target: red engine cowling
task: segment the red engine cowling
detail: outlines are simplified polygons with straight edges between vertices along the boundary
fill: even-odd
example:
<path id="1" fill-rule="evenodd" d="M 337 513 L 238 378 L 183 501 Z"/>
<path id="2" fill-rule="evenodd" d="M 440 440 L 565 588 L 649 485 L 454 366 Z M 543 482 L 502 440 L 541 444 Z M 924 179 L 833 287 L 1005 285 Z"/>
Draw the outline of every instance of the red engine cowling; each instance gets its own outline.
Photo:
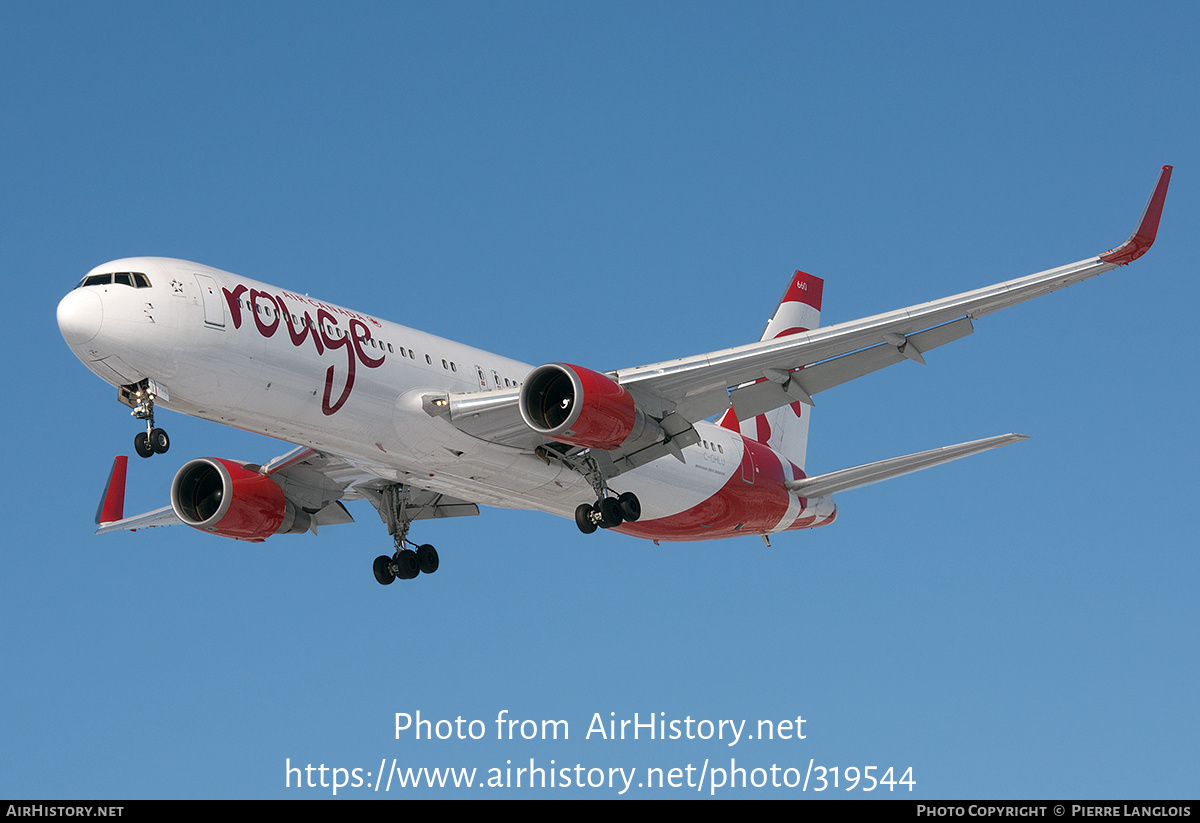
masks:
<path id="1" fill-rule="evenodd" d="M 181 468 L 173 480 L 171 491 L 171 504 L 177 516 L 187 525 L 226 537 L 255 542 L 260 542 L 273 534 L 305 531 L 309 524 L 309 514 L 297 509 L 287 500 L 281 487 L 269 478 L 237 462 L 214 458 L 201 458 L 190 461 Z"/>
<path id="2" fill-rule="evenodd" d="M 520 411 L 526 424 L 536 432 L 557 441 L 579 446 L 608 450 L 617 448 L 629 438 L 644 419 L 630 394 L 606 375 L 570 364 L 557 363 L 543 365 L 531 371 L 522 385 L 520 395 Z"/>

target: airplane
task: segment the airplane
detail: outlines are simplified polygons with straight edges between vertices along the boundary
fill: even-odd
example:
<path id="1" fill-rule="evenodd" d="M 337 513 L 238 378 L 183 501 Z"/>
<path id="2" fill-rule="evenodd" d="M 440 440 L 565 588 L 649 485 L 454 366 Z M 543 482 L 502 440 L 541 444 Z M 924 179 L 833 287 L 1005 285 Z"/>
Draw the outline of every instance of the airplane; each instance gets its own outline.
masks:
<path id="1" fill-rule="evenodd" d="M 173 477 L 169 506 L 127 518 L 123 512 L 128 458 L 116 457 L 96 514 L 97 533 L 184 524 L 225 537 L 254 542 L 354 520 L 342 502 L 365 499 L 375 507 L 393 539 L 394 551 L 376 558 L 372 569 L 380 585 L 435 572 L 441 564 L 435 547 L 407 539 L 413 521 L 479 514 L 479 505 L 539 510 L 574 520 L 584 534 L 601 528 L 655 541 L 691 541 L 757 534 L 769 547 L 773 534 L 830 525 L 838 515 L 831 495 L 1027 439 L 1011 433 L 811 476 L 804 471 L 810 414 L 817 393 L 907 359 L 923 364 L 928 351 L 972 333 L 976 319 L 1128 264 L 1145 254 L 1155 240 L 1173 167 L 1163 166 L 1137 227 L 1124 243 L 1094 257 L 981 289 L 823 328 L 819 326 L 823 280 L 796 271 L 758 342 L 675 360 L 603 372 L 559 361 L 536 367 L 300 294 L 182 259 L 143 257 L 112 261 L 92 269 L 57 305 L 57 322 L 68 347 L 92 372 L 118 389 L 118 397 L 146 427 L 135 436 L 134 451 L 143 458 L 169 451 L 170 438 L 154 421 L 158 406 L 291 442 L 296 448 L 264 464 L 210 457 L 188 460 Z"/>

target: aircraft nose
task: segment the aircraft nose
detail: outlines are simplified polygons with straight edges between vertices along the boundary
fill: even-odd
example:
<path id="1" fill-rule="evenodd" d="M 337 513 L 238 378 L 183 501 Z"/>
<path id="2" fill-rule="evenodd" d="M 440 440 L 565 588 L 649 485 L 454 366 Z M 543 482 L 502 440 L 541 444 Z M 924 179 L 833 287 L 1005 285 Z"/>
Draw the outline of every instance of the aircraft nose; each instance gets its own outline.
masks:
<path id="1" fill-rule="evenodd" d="M 73 346 L 81 345 L 93 339 L 100 330 L 103 314 L 102 300 L 97 293 L 89 289 L 77 288 L 66 295 L 60 302 L 57 308 L 57 321 L 61 332 L 68 345 Z"/>

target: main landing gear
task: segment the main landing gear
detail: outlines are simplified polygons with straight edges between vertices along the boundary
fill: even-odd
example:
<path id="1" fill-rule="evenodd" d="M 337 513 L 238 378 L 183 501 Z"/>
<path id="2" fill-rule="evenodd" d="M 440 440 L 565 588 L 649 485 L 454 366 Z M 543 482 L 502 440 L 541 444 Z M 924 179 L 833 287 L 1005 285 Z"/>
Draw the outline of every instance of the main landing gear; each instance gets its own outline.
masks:
<path id="1" fill-rule="evenodd" d="M 641 506 L 638 498 L 633 492 L 624 492 L 615 497 L 611 496 L 607 487 L 605 474 L 593 456 L 586 454 L 582 456 L 582 465 L 572 466 L 585 477 L 595 492 L 598 501 L 594 505 L 580 504 L 575 510 L 575 518 L 578 528 L 585 534 L 594 533 L 597 528 L 612 529 L 624 523 L 637 521 L 641 515 Z"/>
<path id="2" fill-rule="evenodd" d="M 390 585 L 395 579 L 408 580 L 418 577 L 421 573 L 432 574 L 439 568 L 439 558 L 436 549 L 430 544 L 418 545 L 407 540 L 407 535 L 412 519 L 408 507 L 410 500 L 410 487 L 398 484 L 384 488 L 380 510 L 394 539 L 395 551 L 392 556 L 382 555 L 374 559 L 373 570 L 376 580 L 382 585 Z"/>
<path id="3" fill-rule="evenodd" d="M 625 492 L 614 498 L 606 496 L 599 499 L 596 505 L 581 504 L 576 508 L 575 519 L 578 527 L 585 534 L 591 534 L 598 528 L 614 528 L 624 522 L 635 522 L 641 517 L 641 503 L 633 492 Z"/>
<path id="4" fill-rule="evenodd" d="M 154 395 L 143 386 L 139 386 L 131 396 L 135 403 L 131 415 L 138 419 L 147 421 L 147 427 L 145 432 L 139 432 L 134 439 L 134 450 L 141 458 L 147 458 L 155 454 L 162 454 L 168 452 L 170 441 L 167 434 L 163 429 L 154 427 Z"/>
<path id="5" fill-rule="evenodd" d="M 389 585 L 396 579 L 406 580 L 416 578 L 420 573 L 431 574 L 439 568 L 439 558 L 436 550 L 432 545 L 424 544 L 416 547 L 415 551 L 411 549 L 399 549 L 390 557 L 383 554 L 374 560 L 373 569 L 376 580 L 383 585 Z"/>

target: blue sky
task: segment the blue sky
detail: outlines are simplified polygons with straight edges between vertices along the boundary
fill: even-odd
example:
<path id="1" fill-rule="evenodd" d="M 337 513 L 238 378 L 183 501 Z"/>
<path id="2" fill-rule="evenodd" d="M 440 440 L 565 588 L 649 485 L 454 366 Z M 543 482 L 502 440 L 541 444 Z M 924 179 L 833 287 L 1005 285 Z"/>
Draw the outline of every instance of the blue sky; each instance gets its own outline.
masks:
<path id="1" fill-rule="evenodd" d="M 0 9 L 0 261 L 11 295 L 2 334 L 9 357 L 6 590 L 0 606 L 0 797 L 327 797 L 331 789 L 286 788 L 285 763 L 377 771 L 381 761 L 416 767 L 543 768 L 721 768 L 912 767 L 916 797 L 1196 797 L 1197 681 L 1196 435 L 1195 270 L 1198 11 L 1191 4 L 839 4 L 207 4 L 10 4 Z M 823 322 L 853 319 L 1079 260 L 1126 238 L 1163 163 L 1177 166 L 1156 247 L 1133 266 L 978 322 L 971 338 L 819 396 L 807 466 L 813 473 L 1013 430 L 1032 436 L 1022 444 L 839 496 L 839 522 L 808 534 L 658 546 L 534 513 L 495 510 L 414 528 L 443 558 L 436 576 L 380 588 L 369 567 L 390 541 L 373 508 L 354 504 L 355 524 L 251 546 L 181 528 L 93 537 L 92 514 L 114 454 L 129 454 L 136 425 L 106 386 L 73 358 L 53 322 L 56 302 L 92 266 L 143 253 L 196 260 L 525 360 L 617 369 L 756 340 L 793 268 L 826 278 Z M 163 506 L 173 471 L 194 455 L 265 461 L 290 446 L 168 413 L 169 455 L 131 464 L 128 511 Z M 585 740 L 592 716 L 631 718 L 805 720 L 805 740 Z M 485 721 L 483 741 L 395 739 L 395 713 Z M 568 720 L 568 741 L 495 740 L 499 711 L 513 718 Z M 422 790 L 433 797 L 615 797 L 611 788 Z M 860 796 L 864 793 L 763 788 L 719 789 L 717 796 Z M 694 797 L 696 788 L 638 788 L 626 796 Z M 346 788 L 338 797 L 415 795 Z"/>

